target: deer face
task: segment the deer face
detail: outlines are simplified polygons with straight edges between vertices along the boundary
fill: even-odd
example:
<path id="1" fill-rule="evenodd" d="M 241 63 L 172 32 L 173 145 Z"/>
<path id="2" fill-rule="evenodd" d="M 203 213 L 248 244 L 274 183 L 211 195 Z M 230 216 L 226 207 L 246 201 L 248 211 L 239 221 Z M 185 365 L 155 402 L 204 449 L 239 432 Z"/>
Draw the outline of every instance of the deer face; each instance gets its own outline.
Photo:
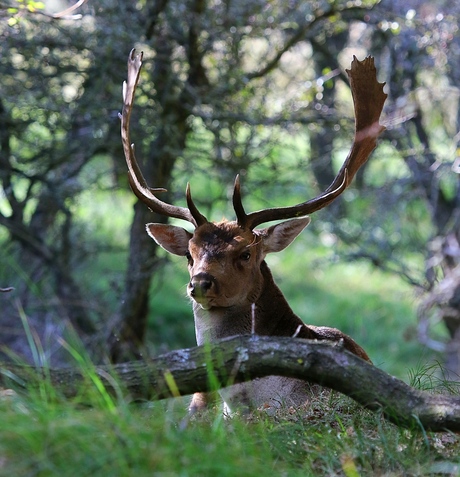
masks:
<path id="1" fill-rule="evenodd" d="M 147 231 L 154 240 L 167 251 L 187 258 L 190 278 L 186 293 L 204 309 L 221 308 L 250 305 L 256 301 L 261 292 L 262 280 L 260 265 L 268 253 L 280 251 L 287 247 L 311 220 L 307 218 L 291 220 L 267 228 L 255 230 L 244 230 L 236 222 L 206 223 L 198 227 L 193 234 L 180 227 L 161 224 L 147 224 Z"/>

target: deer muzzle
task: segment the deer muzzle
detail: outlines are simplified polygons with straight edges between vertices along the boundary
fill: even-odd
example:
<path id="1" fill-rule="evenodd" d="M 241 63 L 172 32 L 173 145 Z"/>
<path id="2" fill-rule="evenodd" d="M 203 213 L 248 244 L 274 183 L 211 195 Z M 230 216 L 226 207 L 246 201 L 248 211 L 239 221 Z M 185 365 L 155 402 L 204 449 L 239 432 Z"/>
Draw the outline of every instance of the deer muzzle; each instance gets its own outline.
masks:
<path id="1" fill-rule="evenodd" d="M 215 287 L 215 278 L 208 273 L 203 272 L 197 274 L 192 277 L 189 283 L 188 290 L 189 294 L 192 298 L 203 306 L 203 302 L 207 302 L 207 296 Z"/>

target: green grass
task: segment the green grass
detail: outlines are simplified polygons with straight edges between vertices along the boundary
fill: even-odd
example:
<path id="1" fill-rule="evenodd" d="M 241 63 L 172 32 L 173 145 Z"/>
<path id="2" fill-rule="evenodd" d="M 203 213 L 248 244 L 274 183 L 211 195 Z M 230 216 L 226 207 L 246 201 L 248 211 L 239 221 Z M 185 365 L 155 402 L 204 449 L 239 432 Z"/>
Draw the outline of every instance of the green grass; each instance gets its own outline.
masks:
<path id="1" fill-rule="evenodd" d="M 236 418 L 224 420 L 218 409 L 212 409 L 198 417 L 186 418 L 185 403 L 180 399 L 154 403 L 134 404 L 119 399 L 115 408 L 96 398 L 90 407 L 75 403 L 57 400 L 53 392 L 47 400 L 40 394 L 20 395 L 5 391 L 0 398 L 0 476 L 7 476 L 208 476 L 242 476 L 281 475 L 294 476 L 343 475 L 350 477 L 369 475 L 432 475 L 443 469 L 449 475 L 457 475 L 460 464 L 460 438 L 450 433 L 426 434 L 417 430 L 400 429 L 384 420 L 381 416 L 364 410 L 347 398 L 326 393 L 314 399 L 309 407 L 280 411 L 272 417 L 259 410 L 250 419 Z"/>

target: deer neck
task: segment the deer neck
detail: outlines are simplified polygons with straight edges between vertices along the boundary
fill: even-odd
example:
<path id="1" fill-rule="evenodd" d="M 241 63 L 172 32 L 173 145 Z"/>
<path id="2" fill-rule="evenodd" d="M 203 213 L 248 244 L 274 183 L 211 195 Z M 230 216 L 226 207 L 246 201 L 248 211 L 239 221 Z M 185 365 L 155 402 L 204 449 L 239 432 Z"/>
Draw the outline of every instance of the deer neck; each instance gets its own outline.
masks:
<path id="1" fill-rule="evenodd" d="M 195 301 L 193 305 L 197 344 L 200 345 L 206 342 L 213 342 L 217 340 L 236 335 L 253 334 L 272 336 L 292 336 L 296 333 L 297 327 L 303 323 L 293 312 L 281 291 L 275 283 L 272 275 L 267 264 L 264 260 L 259 268 L 261 273 L 259 283 L 255 285 L 253 292 L 254 302 L 249 302 L 236 306 L 221 308 L 213 308 L 204 311 Z"/>

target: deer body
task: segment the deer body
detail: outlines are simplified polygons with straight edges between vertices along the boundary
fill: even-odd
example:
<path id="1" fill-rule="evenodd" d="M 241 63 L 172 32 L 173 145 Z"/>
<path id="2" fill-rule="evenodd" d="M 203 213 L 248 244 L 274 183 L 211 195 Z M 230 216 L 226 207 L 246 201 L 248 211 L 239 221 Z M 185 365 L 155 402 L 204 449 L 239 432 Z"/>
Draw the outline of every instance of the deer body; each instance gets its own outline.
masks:
<path id="1" fill-rule="evenodd" d="M 156 242 L 170 253 L 187 257 L 190 276 L 187 292 L 193 301 L 193 306 L 197 344 L 212 343 L 231 336 L 249 334 L 272 336 L 288 336 L 311 339 L 343 340 L 344 347 L 364 359 L 369 360 L 366 352 L 348 336 L 333 328 L 308 326 L 293 312 L 274 280 L 265 259 L 268 253 L 281 251 L 291 243 L 310 221 L 309 217 L 287 221 L 269 228 L 251 231 L 244 230 L 236 222 L 206 223 L 197 228 L 193 235 L 179 227 L 161 224 L 147 224 L 147 231 Z M 275 406 L 282 404 L 298 405 L 304 403 L 311 394 L 309 384 L 301 380 L 273 376 L 231 386 L 221 391 L 227 413 L 238 407 L 244 410 L 264 405 Z M 193 399 L 190 407 L 192 411 L 199 409 L 206 400 L 200 394 Z"/>
<path id="2" fill-rule="evenodd" d="M 265 261 L 266 254 L 279 252 L 288 246 L 311 221 L 307 215 L 329 205 L 345 190 L 360 167 L 364 164 L 375 147 L 377 138 L 385 128 L 378 123 L 386 96 L 383 92 L 383 84 L 377 82 L 373 59 L 369 57 L 362 62 L 354 59 L 348 72 L 354 102 L 356 131 L 350 152 L 337 176 L 326 191 L 313 199 L 290 207 L 271 208 L 246 214 L 241 199 L 239 177 L 235 181 L 233 204 L 237 221 L 210 222 L 199 212 L 192 200 L 189 185 L 186 192 L 187 208 L 166 204 L 155 196 L 164 189 L 153 189 L 148 186 L 138 166 L 129 137 L 129 122 L 141 66 L 142 55 L 136 55 L 133 49 L 128 60 L 128 79 L 123 89 L 124 103 L 121 119 L 123 147 L 128 168 L 130 184 L 136 196 L 157 213 L 187 221 L 195 227 L 193 234 L 180 227 L 162 224 L 147 224 L 147 232 L 156 242 L 170 253 L 187 258 L 190 277 L 187 292 L 193 303 L 197 343 L 215 342 L 223 338 L 250 333 L 269 336 L 290 336 L 298 338 L 340 341 L 346 349 L 366 360 L 370 361 L 365 351 L 348 336 L 334 328 L 305 325 L 293 312 L 275 282 Z M 239 406 L 247 409 L 261 405 L 300 404 L 308 400 L 310 394 L 310 384 L 295 379 L 273 376 L 231 386 L 220 393 L 230 411 Z M 206 405 L 206 395 L 197 392 L 192 399 L 191 411 Z M 284 221 L 263 229 L 255 228 L 261 224 L 280 220 Z"/>

